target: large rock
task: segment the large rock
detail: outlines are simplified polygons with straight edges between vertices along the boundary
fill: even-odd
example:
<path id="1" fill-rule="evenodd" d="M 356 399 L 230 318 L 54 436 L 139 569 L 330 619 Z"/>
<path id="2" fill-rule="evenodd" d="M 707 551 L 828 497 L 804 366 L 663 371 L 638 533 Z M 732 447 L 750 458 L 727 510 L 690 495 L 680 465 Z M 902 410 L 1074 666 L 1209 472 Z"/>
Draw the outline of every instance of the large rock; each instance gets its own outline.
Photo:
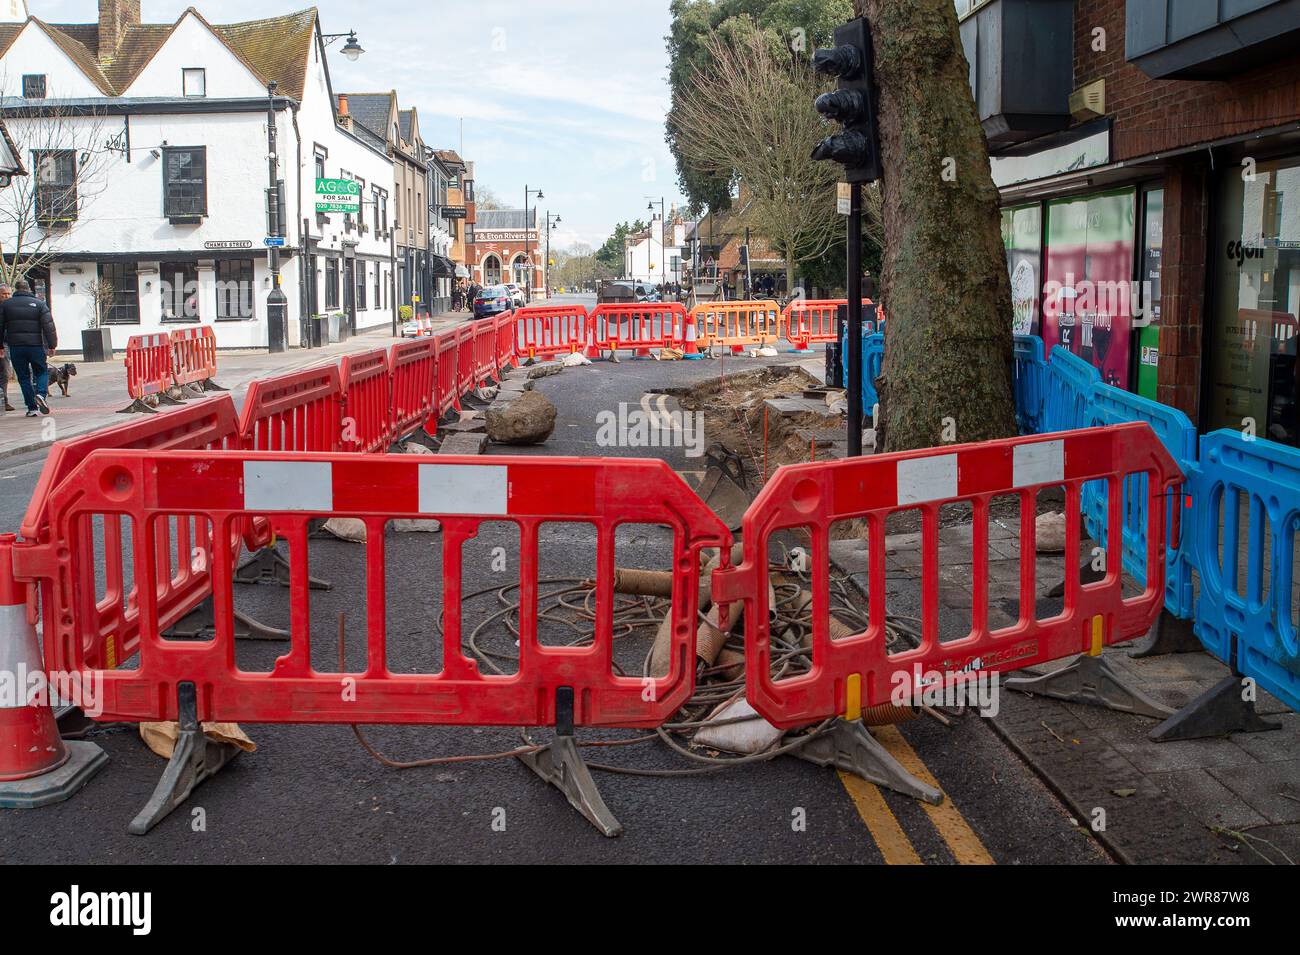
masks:
<path id="1" fill-rule="evenodd" d="M 553 432 L 556 419 L 556 408 L 546 397 L 535 391 L 527 391 L 503 408 L 489 407 L 486 414 L 487 434 L 494 442 L 513 445 L 529 445 L 544 442 Z"/>

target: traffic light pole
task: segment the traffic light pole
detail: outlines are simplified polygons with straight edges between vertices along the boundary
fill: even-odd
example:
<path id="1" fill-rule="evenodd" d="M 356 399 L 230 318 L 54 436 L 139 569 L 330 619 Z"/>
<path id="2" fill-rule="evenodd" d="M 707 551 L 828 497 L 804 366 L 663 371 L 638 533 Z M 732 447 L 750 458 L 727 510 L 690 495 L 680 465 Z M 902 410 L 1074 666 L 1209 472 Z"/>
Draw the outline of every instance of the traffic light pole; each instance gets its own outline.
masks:
<path id="1" fill-rule="evenodd" d="M 861 256 L 862 232 L 862 187 L 860 183 L 850 183 L 850 213 L 848 218 L 847 255 L 848 332 L 847 339 L 848 457 L 861 457 L 863 426 L 862 387 L 862 279 Z"/>

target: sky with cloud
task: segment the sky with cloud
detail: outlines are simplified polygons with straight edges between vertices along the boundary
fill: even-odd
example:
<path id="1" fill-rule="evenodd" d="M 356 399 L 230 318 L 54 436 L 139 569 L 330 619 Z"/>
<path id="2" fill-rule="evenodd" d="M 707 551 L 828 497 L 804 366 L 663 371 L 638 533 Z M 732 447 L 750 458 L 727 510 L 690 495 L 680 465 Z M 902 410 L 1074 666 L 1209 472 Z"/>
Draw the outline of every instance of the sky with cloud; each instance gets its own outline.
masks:
<path id="1" fill-rule="evenodd" d="M 324 33 L 355 31 L 366 53 L 352 64 L 331 47 L 330 65 L 335 91 L 370 92 L 397 89 L 401 106 L 418 108 L 423 137 L 430 146 L 460 148 L 463 117 L 463 157 L 475 163 L 477 185 L 491 189 L 506 206 L 522 207 L 525 186 L 544 189 L 542 208 L 563 217 L 552 238 L 562 248 L 579 241 L 598 247 L 618 221 L 647 218 L 648 197 L 681 203 L 673 161 L 664 142 L 663 122 L 669 101 L 665 40 L 670 20 L 667 0 L 529 0 L 465 0 L 412 3 L 407 0 L 367 0 L 363 3 L 316 0 Z M 311 5 L 310 0 L 143 0 L 145 22 L 170 22 L 192 4 L 212 22 L 230 22 L 285 13 Z M 28 0 L 29 13 L 51 22 L 92 22 L 96 17 L 96 0 Z"/>

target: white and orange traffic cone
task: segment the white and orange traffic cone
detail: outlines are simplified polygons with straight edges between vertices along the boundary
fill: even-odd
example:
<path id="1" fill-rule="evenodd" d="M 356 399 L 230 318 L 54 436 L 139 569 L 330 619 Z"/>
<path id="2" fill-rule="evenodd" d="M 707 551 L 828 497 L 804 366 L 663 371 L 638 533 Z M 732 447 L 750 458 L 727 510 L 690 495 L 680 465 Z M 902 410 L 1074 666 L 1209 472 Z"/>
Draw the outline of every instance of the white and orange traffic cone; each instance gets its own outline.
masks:
<path id="1" fill-rule="evenodd" d="M 699 350 L 697 343 L 699 338 L 697 321 L 693 311 L 687 311 L 685 317 L 683 339 L 683 359 L 698 360 L 703 358 L 703 354 Z"/>
<path id="2" fill-rule="evenodd" d="M 16 538 L 13 534 L 0 535 L 0 808 L 34 808 L 66 800 L 79 790 L 108 760 L 101 747 L 89 741 L 62 741 L 50 703 L 50 691 L 36 630 L 28 618 L 28 585 L 13 578 L 12 553 Z"/>

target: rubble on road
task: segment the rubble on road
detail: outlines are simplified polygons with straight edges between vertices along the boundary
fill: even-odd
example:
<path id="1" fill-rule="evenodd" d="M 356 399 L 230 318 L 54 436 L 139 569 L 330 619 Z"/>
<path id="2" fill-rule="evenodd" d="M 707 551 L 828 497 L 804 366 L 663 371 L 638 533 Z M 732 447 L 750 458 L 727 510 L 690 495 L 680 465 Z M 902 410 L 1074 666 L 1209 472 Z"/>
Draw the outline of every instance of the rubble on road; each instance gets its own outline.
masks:
<path id="1" fill-rule="evenodd" d="M 486 436 L 496 443 L 514 445 L 529 445 L 538 444 L 548 439 L 554 430 L 557 414 L 554 404 L 543 395 L 535 391 L 527 391 L 505 404 L 496 402 L 488 408 L 486 415 Z"/>

